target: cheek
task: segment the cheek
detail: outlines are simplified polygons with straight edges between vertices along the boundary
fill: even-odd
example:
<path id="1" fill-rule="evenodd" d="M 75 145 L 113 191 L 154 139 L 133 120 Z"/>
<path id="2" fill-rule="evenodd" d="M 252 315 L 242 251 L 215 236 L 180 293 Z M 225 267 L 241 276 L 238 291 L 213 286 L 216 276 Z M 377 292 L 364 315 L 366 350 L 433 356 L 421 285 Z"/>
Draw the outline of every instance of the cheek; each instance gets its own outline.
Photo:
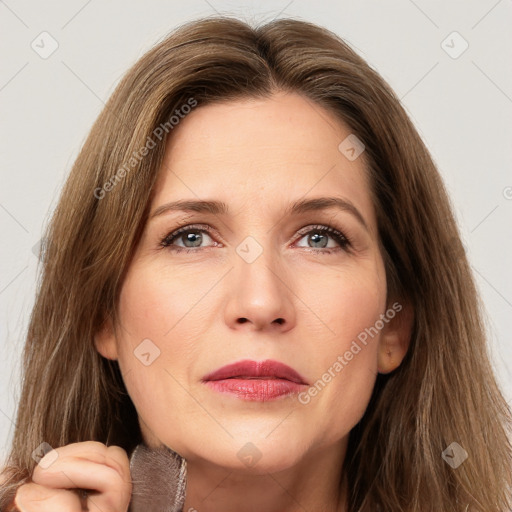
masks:
<path id="1" fill-rule="evenodd" d="M 371 262 L 365 267 L 348 266 L 336 273 L 326 274 L 324 279 L 320 280 L 317 275 L 305 282 L 302 294 L 308 299 L 307 304 L 314 313 L 318 312 L 317 317 L 320 321 L 322 333 L 317 337 L 322 340 L 322 353 L 330 357 L 334 354 L 342 353 L 349 348 L 350 342 L 367 328 L 373 326 L 385 309 L 386 297 L 386 289 L 385 282 L 380 277 L 379 262 Z"/>
<path id="2" fill-rule="evenodd" d="M 378 264 L 364 272 L 357 272 L 353 269 L 348 269 L 333 276 L 324 287 L 324 292 L 316 294 L 316 310 L 320 311 L 328 335 L 322 337 L 322 345 L 315 354 L 317 373 L 308 391 L 299 398 L 302 404 L 311 408 L 311 413 L 324 420 L 324 424 L 320 427 L 328 438 L 336 439 L 341 435 L 345 435 L 360 419 L 365 411 L 373 389 L 377 372 L 377 352 L 380 335 L 379 320 L 385 311 L 386 289 L 379 275 Z"/>
<path id="3" fill-rule="evenodd" d="M 180 314 L 180 303 L 176 290 L 172 288 L 172 281 L 156 274 L 147 272 L 140 268 L 134 268 L 132 273 L 127 276 L 123 285 L 120 298 L 120 316 L 122 320 L 121 329 L 132 339 L 142 338 L 159 339 L 172 328 L 174 318 Z"/>
<path id="4" fill-rule="evenodd" d="M 120 351 L 126 364 L 133 358 L 133 351 L 137 353 L 139 345 L 145 340 L 151 340 L 145 343 L 151 348 L 151 343 L 155 345 L 155 352 L 160 351 L 158 362 L 168 366 L 172 361 L 188 359 L 187 354 L 196 349 L 193 341 L 197 336 L 196 330 L 203 328 L 204 324 L 198 317 L 202 310 L 202 304 L 198 304 L 210 285 L 184 272 L 179 273 L 171 272 L 167 269 L 141 264 L 133 268 L 126 278 L 121 292 L 119 310 L 121 320 L 120 329 Z"/>
<path id="5" fill-rule="evenodd" d="M 150 411 L 157 405 L 155 401 L 160 396 L 161 388 L 166 388 L 168 392 L 176 388 L 170 384 L 174 377 L 183 379 L 179 368 L 187 368 L 190 361 L 193 356 L 187 343 L 188 338 L 177 334 L 182 324 L 181 320 L 190 308 L 187 300 L 172 284 L 177 282 L 162 273 L 149 272 L 140 266 L 134 266 L 125 279 L 121 292 L 119 304 L 120 321 L 117 334 L 119 362 L 127 390 L 138 411 Z M 180 361 L 184 363 L 177 368 L 173 361 Z"/>
<path id="6" fill-rule="evenodd" d="M 152 423 L 168 422 L 176 413 L 168 404 L 181 404 L 181 409 L 191 408 L 186 413 L 190 418 L 197 414 L 197 407 L 192 400 L 188 400 L 183 386 L 190 387 L 197 373 L 196 366 L 201 359 L 201 345 L 198 340 L 208 339 L 206 331 L 212 324 L 213 309 L 208 301 L 203 299 L 218 278 L 217 274 L 210 276 L 186 269 L 172 271 L 167 267 L 142 260 L 141 264 L 134 264 L 125 279 L 121 292 L 119 304 L 120 325 L 118 333 L 118 344 L 119 362 L 127 390 L 140 416 Z"/>

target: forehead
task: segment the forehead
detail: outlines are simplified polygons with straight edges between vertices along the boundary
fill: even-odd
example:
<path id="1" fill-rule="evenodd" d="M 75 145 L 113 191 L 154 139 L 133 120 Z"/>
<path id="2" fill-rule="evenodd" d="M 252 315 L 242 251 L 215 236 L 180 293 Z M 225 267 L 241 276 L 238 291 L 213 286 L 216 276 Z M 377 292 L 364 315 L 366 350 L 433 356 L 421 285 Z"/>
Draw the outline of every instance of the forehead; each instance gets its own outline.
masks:
<path id="1" fill-rule="evenodd" d="M 153 201 L 154 205 L 183 198 L 217 199 L 227 203 L 234 212 L 243 211 L 245 205 L 253 211 L 260 209 L 262 215 L 289 202 L 306 197 L 333 195 L 346 197 L 365 213 L 370 224 L 374 221 L 373 212 L 363 155 L 351 161 L 338 147 L 352 134 L 350 128 L 323 107 L 296 93 L 278 93 L 269 98 L 237 100 L 200 106 L 184 118 L 172 131 L 168 142 Z"/>

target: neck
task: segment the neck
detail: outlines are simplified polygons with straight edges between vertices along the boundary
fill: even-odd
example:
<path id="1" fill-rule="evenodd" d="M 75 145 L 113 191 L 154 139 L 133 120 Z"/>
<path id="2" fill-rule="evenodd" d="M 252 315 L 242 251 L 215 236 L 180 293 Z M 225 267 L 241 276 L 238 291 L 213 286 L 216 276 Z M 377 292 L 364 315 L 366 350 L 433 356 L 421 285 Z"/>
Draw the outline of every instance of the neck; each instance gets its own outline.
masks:
<path id="1" fill-rule="evenodd" d="M 308 455 L 293 467 L 274 473 L 266 472 L 263 465 L 258 464 L 251 470 L 230 469 L 217 466 L 203 460 L 187 459 L 187 482 L 185 503 L 182 512 L 250 512 L 262 510 L 269 512 L 296 512 L 308 510 L 319 512 L 347 512 L 347 493 L 346 476 L 342 476 L 342 465 L 345 454 L 347 440 L 343 440 L 337 445 L 328 447 Z"/>

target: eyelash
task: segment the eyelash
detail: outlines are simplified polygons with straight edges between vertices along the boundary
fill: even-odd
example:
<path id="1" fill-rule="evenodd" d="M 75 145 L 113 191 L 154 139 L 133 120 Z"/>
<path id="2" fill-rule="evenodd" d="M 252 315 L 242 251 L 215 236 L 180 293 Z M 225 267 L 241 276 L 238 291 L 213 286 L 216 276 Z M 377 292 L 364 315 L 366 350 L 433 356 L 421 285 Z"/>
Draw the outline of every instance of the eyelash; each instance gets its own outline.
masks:
<path id="1" fill-rule="evenodd" d="M 308 248 L 310 252 L 329 254 L 343 250 L 347 252 L 352 246 L 351 240 L 341 232 L 334 228 L 328 225 L 313 225 L 300 230 L 298 240 L 313 232 L 318 232 L 324 234 L 328 234 L 337 241 L 340 247 L 332 248 L 324 248 L 316 249 L 312 247 Z M 195 248 L 187 248 L 171 245 L 179 236 L 189 232 L 206 232 L 210 237 L 212 229 L 209 226 L 196 224 L 197 225 L 186 225 L 166 235 L 159 244 L 161 248 L 166 248 L 176 252 L 196 252 L 200 249 L 206 249 L 201 247 Z"/>

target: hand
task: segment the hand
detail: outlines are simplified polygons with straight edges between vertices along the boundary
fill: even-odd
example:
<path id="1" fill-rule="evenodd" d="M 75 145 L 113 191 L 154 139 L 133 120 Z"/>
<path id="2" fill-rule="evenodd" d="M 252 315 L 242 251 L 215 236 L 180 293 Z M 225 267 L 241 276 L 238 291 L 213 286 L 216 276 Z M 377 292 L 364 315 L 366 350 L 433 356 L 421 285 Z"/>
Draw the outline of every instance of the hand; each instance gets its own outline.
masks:
<path id="1" fill-rule="evenodd" d="M 125 451 L 117 446 L 107 446 L 99 442 L 88 441 L 66 445 L 46 454 L 35 468 L 32 475 L 32 481 L 19 487 L 13 503 L 20 512 L 80 512 L 85 509 L 94 512 L 127 512 L 130 503 L 132 488 L 129 460 Z M 55 457 L 55 451 L 59 457 L 45 469 L 46 463 Z M 87 490 L 87 496 L 82 498 L 82 490 Z"/>

